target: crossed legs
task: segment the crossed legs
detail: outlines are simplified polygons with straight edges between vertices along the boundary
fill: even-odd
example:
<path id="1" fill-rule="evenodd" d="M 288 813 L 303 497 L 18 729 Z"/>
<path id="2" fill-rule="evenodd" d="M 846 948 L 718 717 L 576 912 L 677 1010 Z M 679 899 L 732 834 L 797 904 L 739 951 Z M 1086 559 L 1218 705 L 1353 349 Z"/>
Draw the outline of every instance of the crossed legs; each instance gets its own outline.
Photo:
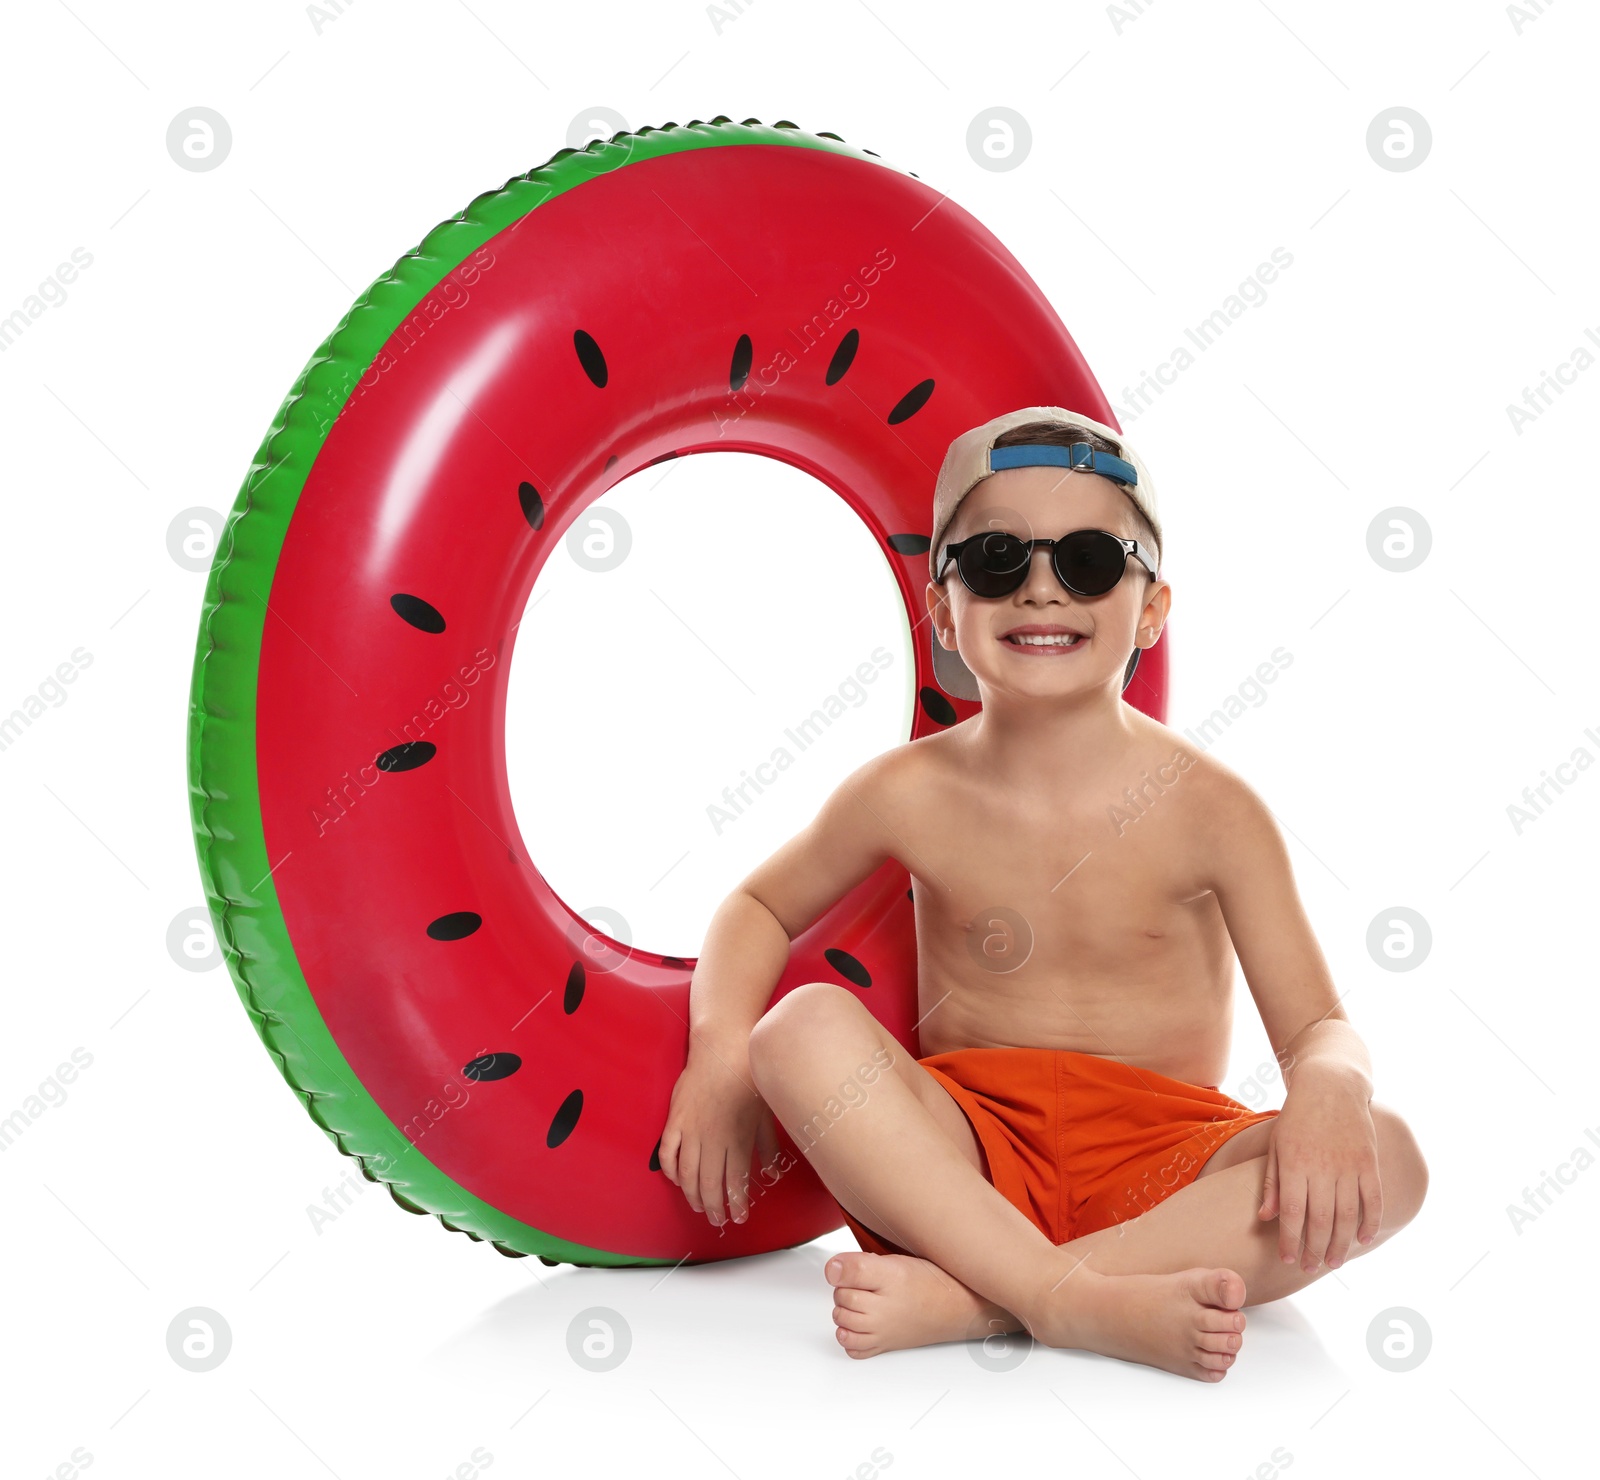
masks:
<path id="1" fill-rule="evenodd" d="M 1211 1381 L 1221 1380 L 1238 1349 L 1244 1326 L 1243 1306 L 1292 1294 L 1325 1271 L 1280 1262 L 1275 1223 L 1258 1220 L 1268 1122 L 1239 1132 L 1210 1159 L 1196 1180 L 1136 1219 L 1057 1246 L 983 1177 L 981 1151 L 964 1114 L 936 1080 L 902 1049 L 850 992 L 817 982 L 789 993 L 758 1022 L 750 1041 L 751 1068 L 759 1091 L 838 1201 L 859 1221 L 919 1257 L 837 1254 L 828 1264 L 838 1338 L 850 1356 L 866 1356 L 897 1347 L 1026 1329 L 1044 1344 L 1089 1349 Z M 1426 1168 L 1403 1121 L 1374 1105 L 1385 1191 L 1384 1222 L 1373 1245 L 1351 1247 L 1351 1257 L 1370 1250 L 1414 1216 L 1426 1188 Z M 805 1129 L 862 1065 L 886 1060 L 891 1060 L 860 1101 L 816 1134 Z"/>

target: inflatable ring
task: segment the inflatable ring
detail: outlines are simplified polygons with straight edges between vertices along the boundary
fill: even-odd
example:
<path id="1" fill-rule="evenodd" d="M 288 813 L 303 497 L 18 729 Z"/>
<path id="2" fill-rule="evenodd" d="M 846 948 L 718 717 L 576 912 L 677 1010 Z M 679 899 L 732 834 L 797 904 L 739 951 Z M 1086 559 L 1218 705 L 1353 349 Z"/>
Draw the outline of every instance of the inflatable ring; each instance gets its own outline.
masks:
<path id="1" fill-rule="evenodd" d="M 507 787 L 504 694 L 515 631 L 537 573 L 575 518 L 618 480 L 663 459 L 716 449 L 761 453 L 806 470 L 845 498 L 878 539 L 907 604 L 918 695 L 912 737 L 933 733 L 976 711 L 934 685 L 923 603 L 933 480 L 950 439 L 1017 405 L 1066 404 L 1110 424 L 1110 409 L 1062 322 L 1020 265 L 982 225 L 945 196 L 832 135 L 720 118 L 623 134 L 554 156 L 437 227 L 364 293 L 314 355 L 277 413 L 226 522 L 205 594 L 190 700 L 188 776 L 199 862 L 219 943 L 255 1028 L 314 1121 L 402 1206 L 513 1255 L 608 1266 L 708 1261 L 796 1245 L 843 1225 L 837 1205 L 786 1135 L 778 1172 L 753 1179 L 751 1219 L 714 1230 L 658 1169 L 659 1138 L 686 1053 L 690 962 L 621 944 L 593 930 L 550 889 L 524 845 Z M 891 860 L 796 939 L 777 994 L 817 979 L 852 989 L 914 1053 L 917 967 L 908 872 Z M 1125 697 L 1160 719 L 1165 703 L 1159 645 Z"/>

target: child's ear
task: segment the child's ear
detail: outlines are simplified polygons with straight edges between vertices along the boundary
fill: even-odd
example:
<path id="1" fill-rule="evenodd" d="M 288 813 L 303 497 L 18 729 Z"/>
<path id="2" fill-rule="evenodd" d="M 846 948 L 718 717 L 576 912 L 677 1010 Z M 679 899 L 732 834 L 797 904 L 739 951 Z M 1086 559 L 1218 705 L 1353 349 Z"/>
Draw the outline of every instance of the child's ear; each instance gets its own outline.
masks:
<path id="1" fill-rule="evenodd" d="M 926 587 L 925 598 L 930 620 L 936 633 L 941 632 L 952 624 L 948 610 L 945 590 L 930 579 Z"/>
<path id="2" fill-rule="evenodd" d="M 1157 581 L 1153 580 L 1145 602 L 1139 625 L 1142 631 L 1145 627 L 1153 627 L 1158 635 L 1168 616 L 1171 603 L 1171 587 L 1165 580 Z"/>

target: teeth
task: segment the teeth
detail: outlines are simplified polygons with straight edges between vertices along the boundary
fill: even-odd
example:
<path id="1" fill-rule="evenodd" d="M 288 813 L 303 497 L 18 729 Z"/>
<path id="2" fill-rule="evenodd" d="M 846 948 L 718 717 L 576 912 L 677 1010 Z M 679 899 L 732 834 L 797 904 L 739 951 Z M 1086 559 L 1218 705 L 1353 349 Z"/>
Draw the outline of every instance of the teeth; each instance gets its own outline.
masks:
<path id="1" fill-rule="evenodd" d="M 1052 635 L 1048 636 L 1030 635 L 1015 635 L 1008 637 L 1008 641 L 1021 645 L 1046 646 L 1071 646 L 1081 639 L 1075 635 Z"/>

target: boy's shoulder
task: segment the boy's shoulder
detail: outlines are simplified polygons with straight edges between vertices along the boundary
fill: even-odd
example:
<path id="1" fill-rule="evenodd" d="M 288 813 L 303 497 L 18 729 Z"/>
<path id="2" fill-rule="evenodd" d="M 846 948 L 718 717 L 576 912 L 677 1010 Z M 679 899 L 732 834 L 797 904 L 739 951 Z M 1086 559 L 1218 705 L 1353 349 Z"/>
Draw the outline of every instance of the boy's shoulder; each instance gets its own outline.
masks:
<path id="1" fill-rule="evenodd" d="M 1142 771 L 1165 786 L 1177 785 L 1206 826 L 1225 827 L 1270 817 L 1264 802 L 1240 774 L 1178 731 L 1138 710 L 1132 710 L 1128 754 L 1112 758 L 1118 769 L 1137 777 Z M 925 801 L 928 787 L 958 779 L 967 763 L 965 723 L 940 732 L 906 741 L 874 756 L 850 779 L 884 804 Z"/>
<path id="2" fill-rule="evenodd" d="M 1188 794 L 1196 808 L 1207 814 L 1207 820 L 1220 823 L 1240 820 L 1265 810 L 1264 804 L 1249 783 L 1236 771 L 1179 732 L 1139 711 L 1134 711 L 1135 760 L 1142 769 L 1160 768 L 1150 772 Z"/>

